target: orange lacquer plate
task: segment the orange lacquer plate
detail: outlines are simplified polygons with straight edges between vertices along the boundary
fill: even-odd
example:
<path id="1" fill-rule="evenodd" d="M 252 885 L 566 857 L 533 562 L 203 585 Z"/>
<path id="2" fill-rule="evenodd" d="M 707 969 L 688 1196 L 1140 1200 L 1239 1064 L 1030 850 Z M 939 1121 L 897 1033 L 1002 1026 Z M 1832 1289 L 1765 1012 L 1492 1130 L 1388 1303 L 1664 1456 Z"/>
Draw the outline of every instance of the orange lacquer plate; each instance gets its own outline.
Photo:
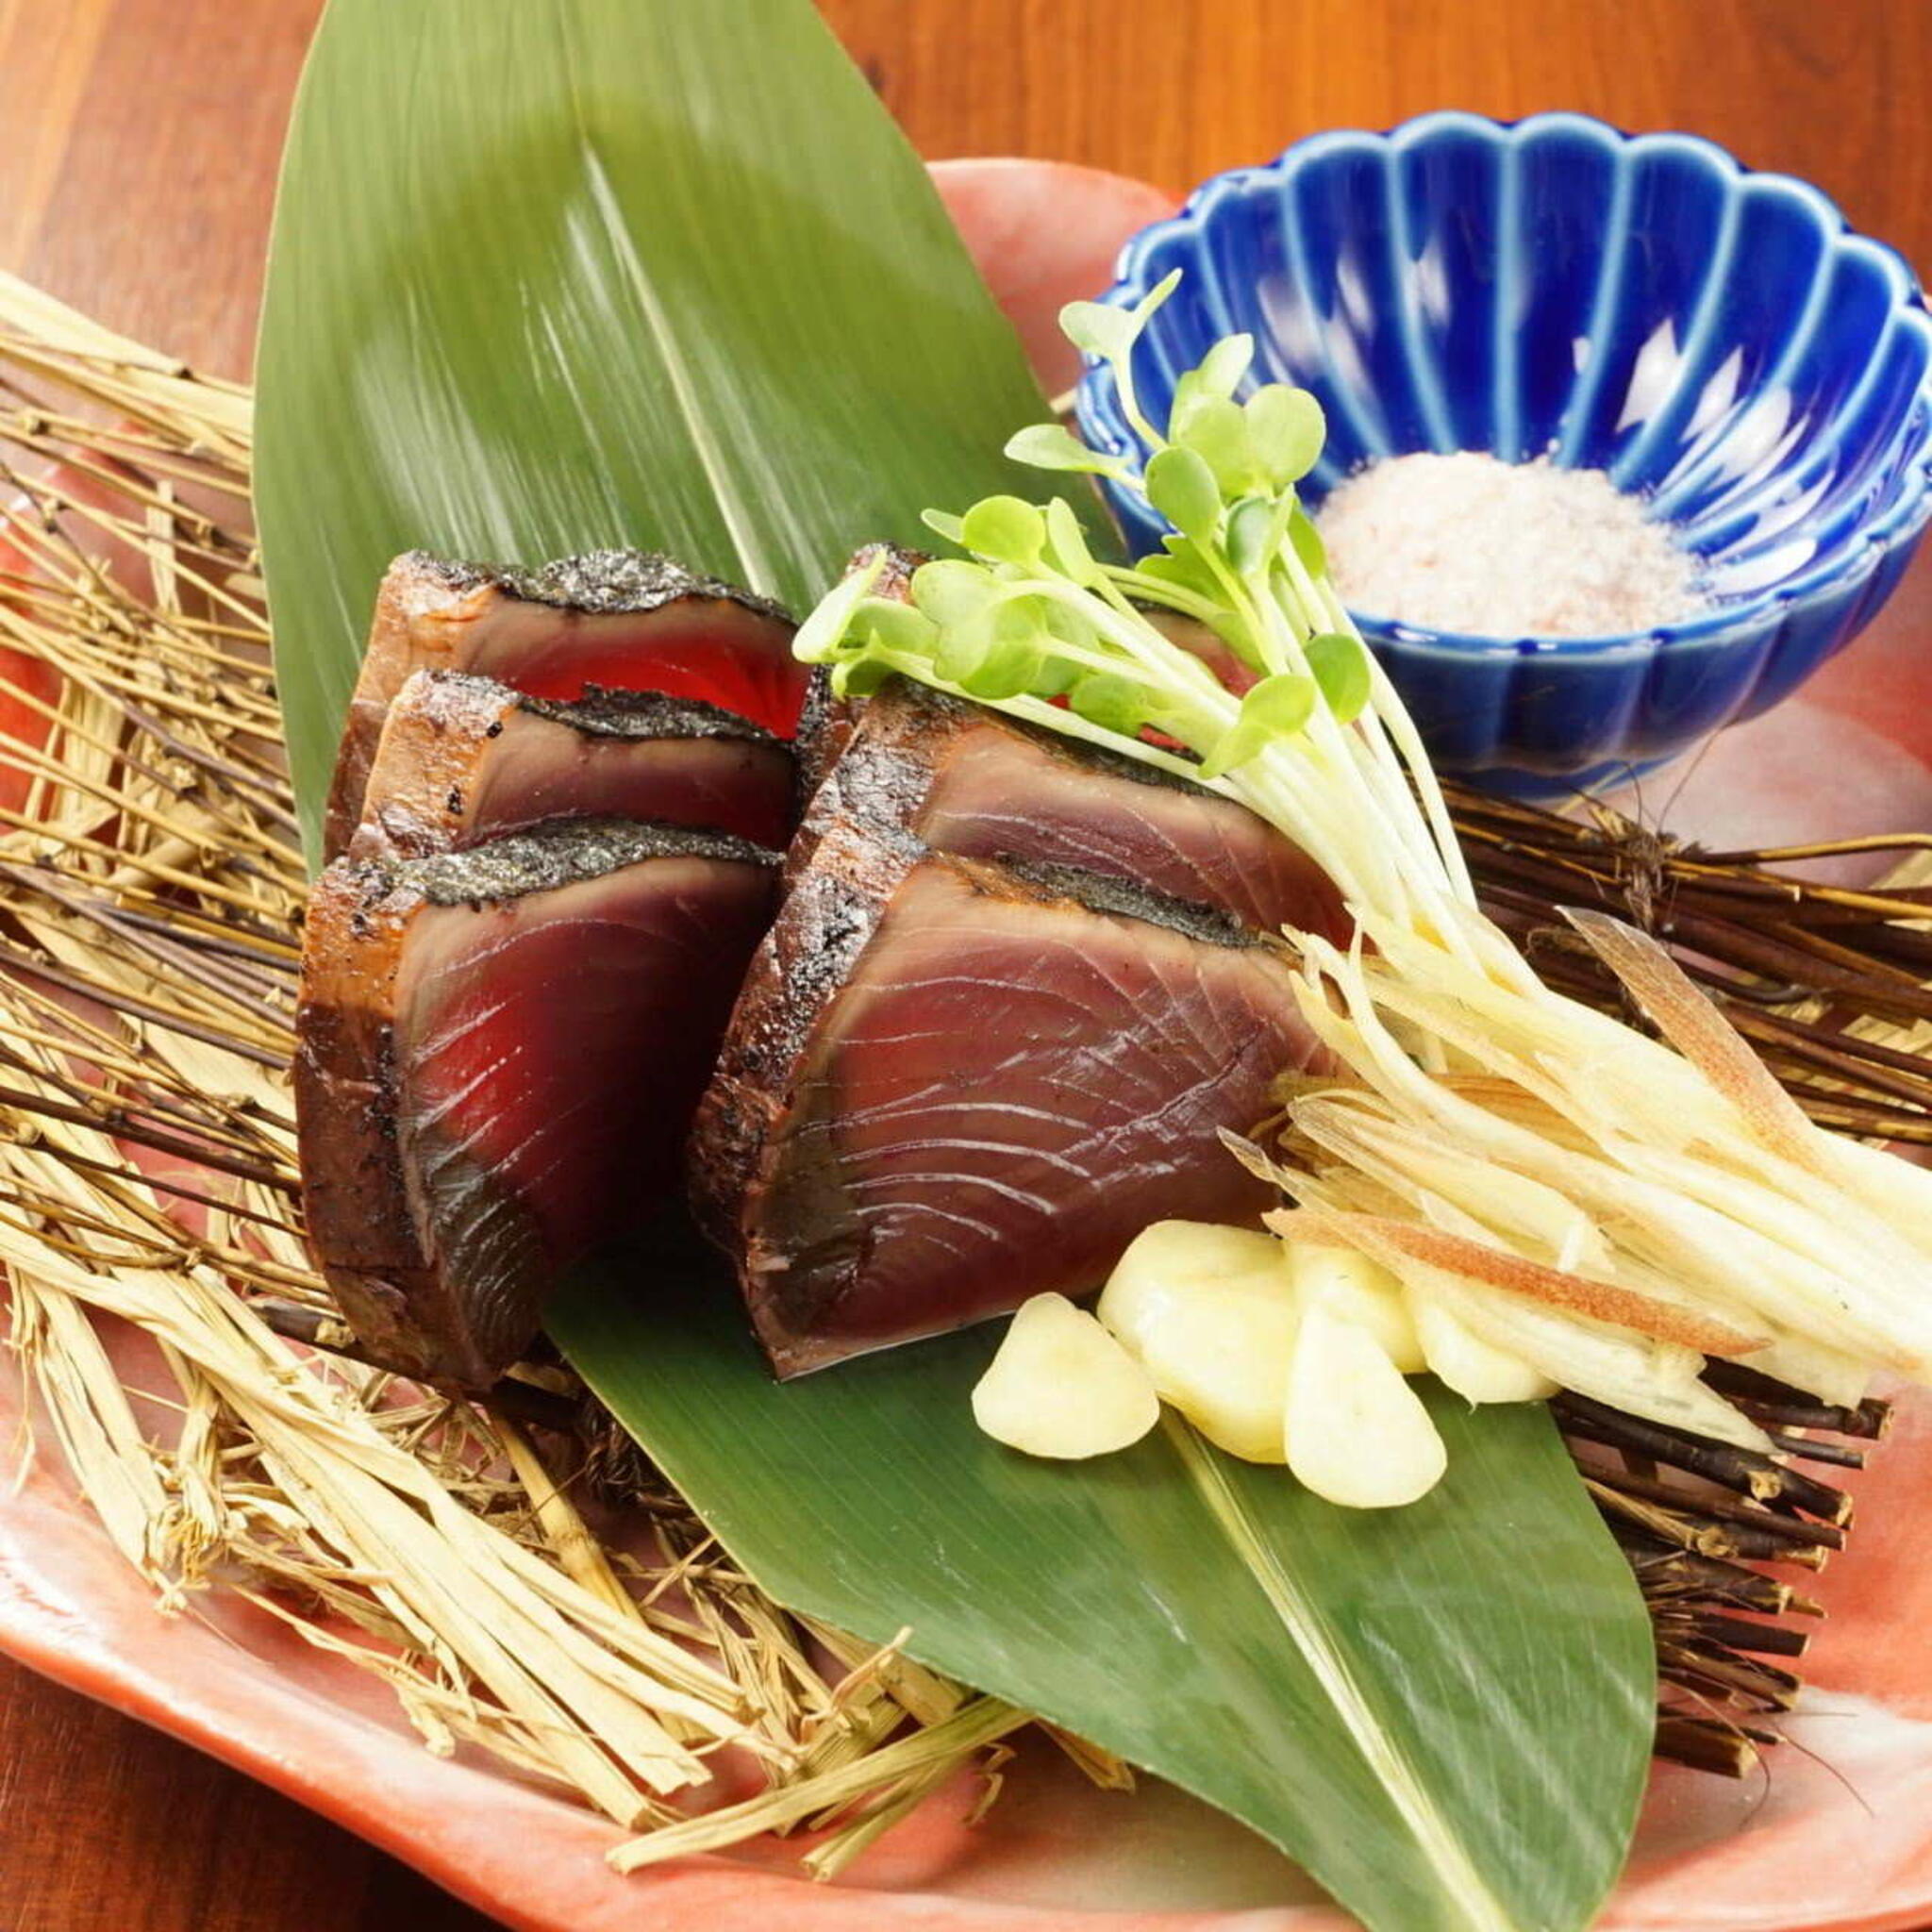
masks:
<path id="1" fill-rule="evenodd" d="M 1192 1801 L 1157 1785 L 1131 1798 L 1093 1791 L 1052 1752 L 1028 1752 L 987 1820 L 967 1825 L 974 1788 L 947 1793 L 871 1850 L 836 1888 L 800 1877 L 793 1849 L 772 1843 L 620 1879 L 603 1862 L 620 1833 L 594 1816 L 474 1760 L 426 1753 L 382 1686 L 217 1592 L 169 1617 L 115 1553 L 47 1443 L 17 1492 L 0 1481 L 0 1648 L 69 1685 L 215 1754 L 367 1838 L 508 1924 L 542 1932 L 1325 1932 L 1350 1923 L 1259 1841 Z M 1657 1774 L 1630 1870 L 1602 1924 L 1620 1932 L 1893 1932 L 1932 1923 L 1932 1556 L 1918 1512 L 1932 1488 L 1932 1402 L 1913 1397 L 1860 1488 L 1859 1524 L 1849 1550 L 1818 1583 L 1830 1613 L 1804 1667 L 1811 1690 L 1766 1778 L 1736 1787 L 1665 1768 Z M 1932 652 L 1913 647 L 1932 600 L 1924 563 L 1871 634 L 1785 708 L 1718 741 L 1688 776 L 1653 779 L 1648 807 L 1671 800 L 1670 824 L 1726 843 L 1932 825 Z M 1173 206 L 1164 192 L 1086 169 L 1015 159 L 939 163 L 934 172 L 966 240 L 1057 392 L 1074 375 L 1052 322 L 1061 302 L 1106 288 L 1120 242 Z M 0 1441 L 15 1441 L 23 1396 L 16 1363 L 0 1356 Z"/>

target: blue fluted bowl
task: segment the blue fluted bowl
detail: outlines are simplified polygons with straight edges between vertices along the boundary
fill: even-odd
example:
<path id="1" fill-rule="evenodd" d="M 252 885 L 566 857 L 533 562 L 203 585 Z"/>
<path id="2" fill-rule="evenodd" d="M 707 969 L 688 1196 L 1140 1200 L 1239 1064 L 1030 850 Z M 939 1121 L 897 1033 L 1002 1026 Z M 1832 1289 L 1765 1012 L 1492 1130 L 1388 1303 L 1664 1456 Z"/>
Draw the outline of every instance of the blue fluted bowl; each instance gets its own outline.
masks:
<path id="1" fill-rule="evenodd" d="M 1142 338 L 1133 373 L 1147 415 L 1164 423 L 1174 380 L 1221 335 L 1244 328 L 1257 338 L 1256 380 L 1285 380 L 1314 391 L 1328 415 L 1328 448 L 1303 492 L 1311 508 L 1346 474 L 1391 453 L 1470 450 L 1604 469 L 1620 487 L 1645 494 L 1698 558 L 1714 609 L 1654 631 L 1584 640 L 1472 637 L 1353 613 L 1415 713 L 1440 767 L 1520 794 L 1548 796 L 1630 777 L 1779 701 L 1858 633 L 1893 590 L 1932 512 L 1932 325 L 1908 268 L 1891 249 L 1850 232 L 1831 201 L 1802 181 L 1747 171 L 1711 142 L 1676 133 L 1627 137 L 1593 119 L 1553 112 L 1512 125 L 1442 111 L 1381 134 L 1343 130 L 1303 140 L 1271 165 L 1222 174 L 1124 248 L 1108 301 L 1129 307 L 1175 267 L 1185 277 Z M 1077 391 L 1082 430 L 1093 445 L 1138 459 L 1109 371 L 1090 365 Z M 1109 493 L 1137 551 L 1156 546 L 1163 529 L 1140 497 L 1115 485 Z"/>

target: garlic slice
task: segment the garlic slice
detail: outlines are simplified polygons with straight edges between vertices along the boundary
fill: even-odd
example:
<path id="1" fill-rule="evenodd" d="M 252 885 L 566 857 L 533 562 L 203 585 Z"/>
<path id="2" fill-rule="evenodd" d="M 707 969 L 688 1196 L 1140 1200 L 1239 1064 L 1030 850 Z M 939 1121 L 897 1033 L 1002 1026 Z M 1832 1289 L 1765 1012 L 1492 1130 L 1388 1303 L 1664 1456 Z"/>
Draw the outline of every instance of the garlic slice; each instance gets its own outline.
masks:
<path id="1" fill-rule="evenodd" d="M 1305 1306 L 1318 1305 L 1368 1329 L 1378 1340 L 1400 1374 L 1421 1373 L 1427 1365 L 1415 1324 L 1396 1276 L 1357 1251 L 1311 1243 L 1287 1243 L 1296 1298 Z"/>
<path id="2" fill-rule="evenodd" d="M 971 1407 L 980 1430 L 1008 1446 L 1035 1457 L 1079 1460 L 1125 1448 L 1144 1436 L 1158 1420 L 1159 1401 L 1149 1374 L 1094 1317 L 1058 1293 L 1036 1294 L 1019 1308 L 989 1366 L 973 1391 Z"/>
<path id="3" fill-rule="evenodd" d="M 1098 1317 L 1129 1350 L 1139 1355 L 1145 1333 L 1164 1327 L 1204 1289 L 1232 1288 L 1271 1297 L 1287 1296 L 1291 1285 L 1284 1245 L 1269 1233 L 1214 1224 L 1173 1220 L 1152 1224 L 1135 1239 L 1114 1268 L 1097 1306 Z"/>
<path id="4" fill-rule="evenodd" d="M 1281 1416 L 1296 1323 L 1296 1304 L 1282 1245 L 1268 1234 L 1209 1224 L 1170 1222 L 1146 1229 L 1119 1263 L 1098 1305 L 1099 1317 L 1144 1365 L 1158 1391 L 1216 1445 L 1246 1460 L 1278 1464 L 1285 1459 Z"/>
<path id="5" fill-rule="evenodd" d="M 1428 1411 L 1374 1335 L 1317 1303 L 1303 1309 L 1292 1357 L 1284 1424 L 1289 1470 L 1312 1491 L 1338 1505 L 1360 1508 L 1395 1507 L 1415 1501 L 1435 1486 L 1446 1469 L 1446 1451 Z"/>
<path id="6" fill-rule="evenodd" d="M 1438 1300 L 1411 1287 L 1408 1297 L 1416 1332 L 1429 1369 L 1447 1387 L 1474 1405 L 1544 1400 L 1557 1392 L 1557 1385 L 1518 1356 L 1510 1354 L 1482 1338 Z"/>

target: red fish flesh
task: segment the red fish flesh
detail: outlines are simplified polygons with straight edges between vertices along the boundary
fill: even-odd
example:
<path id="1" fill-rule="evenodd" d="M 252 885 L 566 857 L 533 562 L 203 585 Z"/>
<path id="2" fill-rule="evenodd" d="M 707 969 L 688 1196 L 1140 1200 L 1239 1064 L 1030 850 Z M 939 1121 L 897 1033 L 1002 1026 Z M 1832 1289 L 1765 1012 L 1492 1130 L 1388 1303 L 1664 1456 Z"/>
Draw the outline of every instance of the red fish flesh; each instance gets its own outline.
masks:
<path id="1" fill-rule="evenodd" d="M 1245 1127 L 1267 1112 L 1275 1076 L 1310 1060 L 1315 1047 L 1295 1008 L 1289 961 L 1272 945 L 1224 915 L 1088 871 L 927 853 L 916 841 L 842 821 L 825 829 L 755 959 L 692 1133 L 694 1199 L 707 1228 L 734 1257 L 758 1334 L 781 1376 L 973 1323 L 1049 1289 L 1078 1294 L 1097 1286 L 1137 1232 L 1158 1218 L 1247 1221 L 1270 1204 L 1269 1192 L 1217 1144 L 1219 1127 Z"/>
<path id="2" fill-rule="evenodd" d="M 311 1249 L 372 1357 L 413 1375 L 473 1387 L 494 1378 L 529 1342 L 560 1269 L 676 1190 L 682 1143 L 745 963 L 771 916 L 777 856 L 724 834 L 606 819 L 554 822 L 462 852 L 390 862 L 337 862 L 311 895 L 297 1025 L 296 1095 L 307 1222 Z"/>
<path id="3" fill-rule="evenodd" d="M 829 826 L 842 822 L 907 831 L 936 850 L 980 858 L 1017 858 L 1081 867 L 1223 910 L 1244 924 L 1274 932 L 1285 924 L 1344 938 L 1349 924 L 1335 886 L 1302 851 L 1245 807 L 1188 781 L 896 678 L 862 705 L 841 707 L 824 700 L 818 687 L 808 700 L 799 745 L 801 768 L 825 774 L 809 800 L 791 863 L 796 871 Z"/>

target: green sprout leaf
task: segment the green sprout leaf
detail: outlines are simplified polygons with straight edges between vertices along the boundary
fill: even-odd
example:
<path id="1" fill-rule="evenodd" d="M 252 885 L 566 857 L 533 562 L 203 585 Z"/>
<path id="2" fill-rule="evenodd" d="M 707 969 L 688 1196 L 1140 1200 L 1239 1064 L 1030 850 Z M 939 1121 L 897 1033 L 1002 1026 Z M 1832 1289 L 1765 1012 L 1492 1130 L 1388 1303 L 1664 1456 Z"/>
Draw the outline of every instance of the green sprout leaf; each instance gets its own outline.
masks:
<path id="1" fill-rule="evenodd" d="M 833 667 L 830 675 L 832 692 L 837 699 L 870 697 L 894 675 L 893 668 L 882 659 L 874 657 L 843 659 Z"/>
<path id="2" fill-rule="evenodd" d="M 1255 344 L 1253 335 L 1243 332 L 1224 337 L 1214 344 L 1193 374 L 1203 393 L 1231 397 L 1251 366 Z"/>
<path id="3" fill-rule="evenodd" d="M 1127 467 L 1120 458 L 1091 450 L 1061 424 L 1033 425 L 1015 433 L 1005 446 L 1005 455 L 1014 460 L 1041 470 L 1091 474 L 1113 477 L 1123 475 Z"/>
<path id="4" fill-rule="evenodd" d="M 1042 699 L 1050 699 L 1066 694 L 1088 674 L 1085 667 L 1062 657 L 1047 656 L 1043 660 L 1040 671 L 1031 687 L 1032 694 Z"/>
<path id="5" fill-rule="evenodd" d="M 922 511 L 922 522 L 930 529 L 947 541 L 964 546 L 964 532 L 963 520 L 955 514 L 932 508 Z"/>
<path id="6" fill-rule="evenodd" d="M 1317 692 L 1313 679 L 1295 674 L 1280 674 L 1258 682 L 1244 695 L 1240 719 L 1255 724 L 1273 736 L 1285 737 L 1301 730 L 1312 714 Z"/>
<path id="7" fill-rule="evenodd" d="M 923 564 L 913 575 L 910 591 L 917 608 L 943 631 L 972 622 L 986 614 L 1002 594 L 1002 587 L 983 565 L 962 559 L 941 558 Z"/>
<path id="8" fill-rule="evenodd" d="M 957 680 L 965 691 L 992 703 L 1032 691 L 1041 676 L 1045 661 L 1036 630 L 1026 635 L 997 636 L 976 663 Z"/>
<path id="9" fill-rule="evenodd" d="M 1059 315 L 1059 325 L 1067 340 L 1083 353 L 1109 361 L 1121 359 L 1130 353 L 1142 326 L 1140 312 L 1085 299 L 1064 305 Z"/>
<path id="10" fill-rule="evenodd" d="M 868 597 L 857 608 L 848 629 L 848 636 L 864 639 L 888 650 L 918 657 L 930 656 L 937 645 L 939 632 L 932 620 L 912 605 L 899 599 Z"/>
<path id="11" fill-rule="evenodd" d="M 1325 633 L 1311 640 L 1305 649 L 1310 671 L 1331 713 L 1341 724 L 1352 723 L 1368 705 L 1372 692 L 1372 671 L 1366 649 L 1357 639 L 1341 633 Z"/>
<path id="12" fill-rule="evenodd" d="M 1174 441 L 1196 452 L 1209 464 L 1224 495 L 1236 498 L 1269 479 L 1257 462 L 1243 407 L 1221 395 L 1198 395 L 1184 415 L 1176 408 L 1179 425 L 1174 432 Z"/>
<path id="13" fill-rule="evenodd" d="M 941 677 L 975 696 L 994 702 L 1031 691 L 1042 673 L 1045 658 L 1054 641 L 1046 626 L 1047 604 L 1039 596 L 996 586 L 996 595 L 958 626 L 942 630 L 934 666 Z"/>
<path id="14" fill-rule="evenodd" d="M 1063 602 L 1048 602 L 1042 617 L 1044 632 L 1057 642 L 1091 650 L 1100 642 L 1096 626 L 1081 609 Z"/>
<path id="15" fill-rule="evenodd" d="M 974 675 L 994 643 L 994 629 L 989 618 L 975 617 L 942 625 L 939 646 L 931 659 L 935 677 L 945 685 L 962 687 Z"/>
<path id="16" fill-rule="evenodd" d="M 793 639 L 793 652 L 802 661 L 818 663 L 833 660 L 846 645 L 847 634 L 858 608 L 866 600 L 886 561 L 881 556 L 865 568 L 854 571 L 832 589 L 811 612 Z"/>
<path id="17" fill-rule="evenodd" d="M 1276 546 L 1275 531 L 1277 506 L 1267 497 L 1251 496 L 1237 504 L 1229 515 L 1225 541 L 1228 558 L 1237 572 L 1244 576 L 1266 568 L 1273 560 Z"/>
<path id="18" fill-rule="evenodd" d="M 1158 308 L 1164 304 L 1182 281 L 1184 272 L 1177 268 L 1173 270 L 1143 296 L 1131 311 L 1137 325 L 1136 336 Z"/>
<path id="19" fill-rule="evenodd" d="M 1242 407 L 1254 448 L 1275 489 L 1287 489 L 1306 475 L 1319 458 L 1325 436 L 1325 423 L 1319 404 L 1310 392 L 1277 383 L 1258 388 Z"/>
<path id="20" fill-rule="evenodd" d="M 1195 449 L 1174 444 L 1157 452 L 1148 462 L 1144 479 L 1149 501 L 1178 531 L 1201 543 L 1212 540 L 1222 509 L 1222 491 L 1211 466 Z"/>
<path id="21" fill-rule="evenodd" d="M 1175 534 L 1163 538 L 1164 553 L 1148 555 L 1136 565 L 1134 575 L 1159 583 L 1170 583 L 1218 606 L 1222 601 L 1224 591 L 1191 541 Z"/>
<path id="22" fill-rule="evenodd" d="M 1253 355 L 1253 336 L 1239 333 L 1220 340 L 1198 367 L 1183 372 L 1174 384 L 1168 433 L 1172 440 L 1180 441 L 1182 428 L 1202 402 L 1216 399 L 1227 401 L 1246 373 Z"/>
<path id="23" fill-rule="evenodd" d="M 1063 498 L 1056 497 L 1046 506 L 1044 514 L 1048 560 L 1060 575 L 1084 588 L 1097 581 L 1102 574 L 1090 551 L 1075 513 Z"/>
<path id="24" fill-rule="evenodd" d="M 1181 281 L 1181 271 L 1175 269 L 1131 309 L 1124 311 L 1105 303 L 1078 302 L 1067 305 L 1060 312 L 1061 331 L 1086 355 L 1105 359 L 1112 370 L 1122 405 L 1130 425 L 1152 445 L 1159 446 L 1164 440 L 1141 413 L 1136 397 L 1131 363 L 1134 348 L 1148 320 Z"/>
<path id="25" fill-rule="evenodd" d="M 1064 306 L 1058 319 L 1063 335 L 1084 353 L 1116 362 L 1126 359 L 1147 322 L 1181 282 L 1182 271 L 1175 269 L 1160 281 L 1130 309 L 1091 301 L 1076 301 Z"/>
<path id="26" fill-rule="evenodd" d="M 1013 495 L 997 495 L 983 499 L 965 513 L 962 525 L 964 545 L 980 556 L 1030 568 L 1038 563 L 1045 540 L 1044 521 L 1039 508 Z"/>
<path id="27" fill-rule="evenodd" d="M 1261 680 L 1244 696 L 1239 715 L 1202 762 L 1201 776 L 1213 779 L 1251 760 L 1269 745 L 1301 731 L 1312 715 L 1319 691 L 1314 678 L 1286 672 Z"/>
<path id="28" fill-rule="evenodd" d="M 1141 685 L 1124 676 L 1112 674 L 1096 674 L 1086 676 L 1073 686 L 1067 695 L 1071 708 L 1083 719 L 1125 737 L 1137 737 L 1146 718 L 1146 693 Z"/>

